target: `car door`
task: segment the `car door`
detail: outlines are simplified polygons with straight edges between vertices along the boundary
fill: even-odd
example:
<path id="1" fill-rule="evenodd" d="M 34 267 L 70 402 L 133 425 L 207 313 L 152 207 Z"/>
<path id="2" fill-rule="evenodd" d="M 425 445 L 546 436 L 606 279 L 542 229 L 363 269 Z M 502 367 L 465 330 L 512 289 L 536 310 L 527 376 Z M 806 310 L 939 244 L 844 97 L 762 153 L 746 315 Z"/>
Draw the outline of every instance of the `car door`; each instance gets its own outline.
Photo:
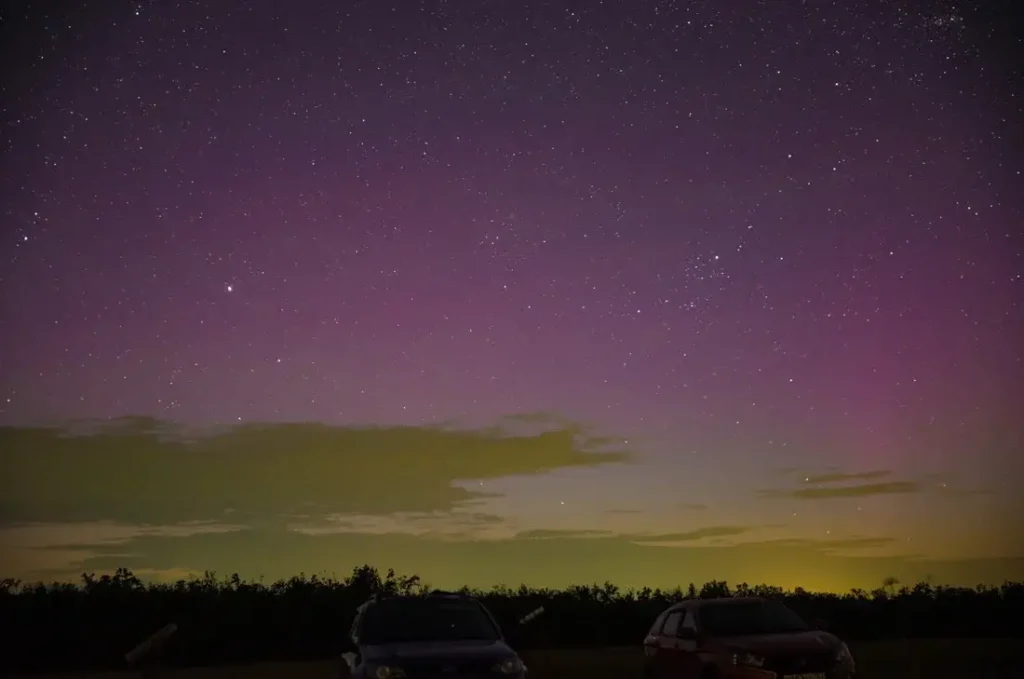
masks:
<path id="1" fill-rule="evenodd" d="M 643 675 L 645 679 L 652 679 L 656 676 L 655 659 L 658 654 L 660 632 L 664 624 L 665 619 L 668 614 L 667 609 L 656 618 L 643 642 L 644 655 L 643 668 Z"/>
<path id="2" fill-rule="evenodd" d="M 703 666 L 699 653 L 696 616 L 692 609 L 687 609 L 683 618 L 680 623 L 679 629 L 677 634 L 676 659 L 681 677 L 691 678 L 695 679 L 700 676 Z"/>
<path id="3" fill-rule="evenodd" d="M 680 673 L 682 669 L 679 662 L 678 650 L 678 630 L 685 613 L 685 609 L 678 609 L 669 612 L 662 628 L 657 638 L 653 661 L 654 675 L 655 679 L 688 679 L 686 675 Z"/>
<path id="4" fill-rule="evenodd" d="M 350 628 L 348 635 L 343 644 L 343 653 L 341 654 L 342 664 L 342 671 L 340 676 L 343 678 L 354 676 L 358 667 L 361 662 L 359 640 L 360 622 L 366 606 L 360 606 L 357 610 Z"/>

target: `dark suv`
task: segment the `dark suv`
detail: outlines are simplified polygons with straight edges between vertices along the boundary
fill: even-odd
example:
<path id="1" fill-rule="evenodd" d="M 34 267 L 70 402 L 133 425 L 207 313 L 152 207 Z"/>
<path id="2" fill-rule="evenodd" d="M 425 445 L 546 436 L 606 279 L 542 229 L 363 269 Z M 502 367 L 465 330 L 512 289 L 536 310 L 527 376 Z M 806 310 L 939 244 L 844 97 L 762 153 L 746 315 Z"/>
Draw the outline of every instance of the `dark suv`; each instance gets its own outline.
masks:
<path id="1" fill-rule="evenodd" d="M 519 657 L 505 641 L 499 625 L 489 611 L 475 598 L 450 593 L 435 592 L 420 596 L 398 596 L 369 600 L 358 608 L 346 645 L 345 665 L 342 669 L 342 677 L 350 676 L 356 679 L 524 679 L 526 668 Z"/>
<path id="2" fill-rule="evenodd" d="M 779 679 L 852 679 L 855 675 L 854 661 L 845 643 L 831 634 L 811 627 L 797 614 L 778 601 L 752 597 L 688 600 L 670 607 L 658 617 L 644 641 L 644 667 L 646 679 L 765 679 L 771 677 Z"/>

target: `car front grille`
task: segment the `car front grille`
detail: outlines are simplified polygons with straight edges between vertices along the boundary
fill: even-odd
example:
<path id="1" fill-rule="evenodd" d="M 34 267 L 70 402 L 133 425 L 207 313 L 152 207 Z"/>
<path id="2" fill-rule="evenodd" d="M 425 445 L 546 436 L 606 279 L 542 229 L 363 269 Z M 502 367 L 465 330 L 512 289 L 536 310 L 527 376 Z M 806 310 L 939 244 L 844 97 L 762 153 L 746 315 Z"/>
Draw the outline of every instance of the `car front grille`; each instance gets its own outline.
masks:
<path id="1" fill-rule="evenodd" d="M 823 653 L 780 656 L 771 656 L 766 659 L 763 669 L 775 672 L 780 677 L 784 675 L 827 672 L 833 668 L 834 662 L 834 653 Z"/>
<path id="2" fill-rule="evenodd" d="M 409 679 L 456 677 L 468 677 L 485 676 L 493 673 L 494 660 L 481 661 L 460 659 L 462 660 L 403 663 L 402 667 Z"/>

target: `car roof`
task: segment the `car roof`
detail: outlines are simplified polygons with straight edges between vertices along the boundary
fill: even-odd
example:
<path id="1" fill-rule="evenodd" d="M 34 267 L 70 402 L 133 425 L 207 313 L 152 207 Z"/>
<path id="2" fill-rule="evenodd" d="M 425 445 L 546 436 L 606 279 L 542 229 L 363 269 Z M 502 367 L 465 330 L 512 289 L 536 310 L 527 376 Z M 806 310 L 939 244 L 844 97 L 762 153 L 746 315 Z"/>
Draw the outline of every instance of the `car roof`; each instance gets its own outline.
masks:
<path id="1" fill-rule="evenodd" d="M 738 605 L 756 603 L 765 603 L 767 600 L 761 597 L 723 597 L 719 598 L 698 600 L 697 607 L 718 606 L 723 606 Z"/>
<path id="2" fill-rule="evenodd" d="M 362 610 L 376 603 L 389 602 L 416 601 L 443 599 L 449 600 L 472 601 L 476 602 L 476 598 L 470 595 L 440 590 L 433 590 L 425 595 L 419 594 L 401 594 L 381 596 L 377 595 L 373 595 L 358 608 Z"/>
<path id="3" fill-rule="evenodd" d="M 714 606 L 725 606 L 755 603 L 762 603 L 768 600 L 762 597 L 747 596 L 745 597 L 722 597 L 706 599 L 687 599 L 670 607 L 666 612 L 692 608 L 700 608 Z"/>

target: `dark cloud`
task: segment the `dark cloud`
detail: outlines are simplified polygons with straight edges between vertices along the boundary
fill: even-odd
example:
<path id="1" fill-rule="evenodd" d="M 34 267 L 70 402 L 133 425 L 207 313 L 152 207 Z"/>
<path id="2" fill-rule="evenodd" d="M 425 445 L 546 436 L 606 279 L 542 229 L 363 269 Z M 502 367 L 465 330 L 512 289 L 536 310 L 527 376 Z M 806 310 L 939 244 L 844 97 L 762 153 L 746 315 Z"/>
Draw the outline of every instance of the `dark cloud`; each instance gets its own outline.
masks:
<path id="1" fill-rule="evenodd" d="M 923 488 L 922 484 L 916 481 L 899 480 L 887 481 L 879 481 L 893 475 L 889 470 L 871 470 L 862 472 L 852 472 L 832 471 L 816 474 L 804 474 L 800 476 L 796 487 L 779 489 L 760 490 L 760 495 L 773 498 L 808 500 L 849 498 L 859 498 L 882 495 L 919 493 Z"/>
<path id="2" fill-rule="evenodd" d="M 965 486 L 957 475 L 946 472 L 932 472 L 922 475 L 921 480 L 930 491 L 938 495 L 957 498 L 993 495 L 994 489 L 976 486 Z"/>
<path id="3" fill-rule="evenodd" d="M 345 428 L 311 423 L 242 425 L 205 432 L 185 432 L 168 423 L 144 418 L 128 418 L 111 422 L 70 427 L 0 428 L 0 522 L 70 522 L 111 520 L 139 524 L 171 524 L 200 520 L 262 521 L 288 515 L 443 511 L 484 494 L 452 485 L 456 480 L 539 474 L 566 467 L 595 465 L 628 460 L 626 452 L 596 452 L 586 430 L 575 424 L 517 434 L 511 425 L 484 430 L 460 430 L 438 427 L 373 427 Z"/>
<path id="4" fill-rule="evenodd" d="M 798 488 L 785 494 L 789 497 L 799 499 L 820 499 L 866 497 L 878 495 L 903 494 L 920 492 L 919 484 L 907 481 L 894 481 L 890 482 L 863 484 L 837 487 Z"/>
<path id="5" fill-rule="evenodd" d="M 415 535 L 440 539 L 466 539 L 485 538 L 497 536 L 508 537 L 510 532 L 503 517 L 461 507 L 451 511 L 417 512 L 396 512 L 388 514 L 356 514 L 321 516 L 290 517 L 282 524 L 290 530 L 311 534 L 365 533 L 370 534 L 398 534 Z"/>
<path id="6" fill-rule="evenodd" d="M 925 492 L 937 495 L 959 498 L 992 494 L 990 490 L 974 487 L 965 487 L 954 483 L 949 474 L 934 472 L 923 474 L 916 481 L 879 481 L 893 476 L 890 470 L 871 470 L 862 472 L 831 471 L 817 474 L 803 474 L 798 477 L 798 486 L 790 489 L 765 490 L 760 493 L 768 497 L 799 499 L 803 500 L 845 498 L 856 498 L 880 495 L 905 494 Z"/>
<path id="7" fill-rule="evenodd" d="M 785 538 L 764 541 L 757 543 L 743 543 L 747 545 L 758 544 L 768 546 L 808 548 L 828 551 L 839 550 L 851 550 L 874 549 L 893 546 L 896 542 L 892 537 L 851 537 L 849 538 L 827 539 Z"/>
<path id="8" fill-rule="evenodd" d="M 623 538 L 633 542 L 647 544 L 661 544 L 696 541 L 708 538 L 734 536 L 750 532 L 754 527 L 724 525 L 726 526 L 709 526 L 688 531 L 664 534 L 644 535 L 639 534 L 622 536 Z"/>
<path id="9" fill-rule="evenodd" d="M 846 473 L 838 472 L 807 476 L 803 477 L 803 482 L 814 484 L 841 483 L 856 481 L 869 481 L 887 477 L 891 475 L 891 472 L 886 470 L 874 470 L 870 471 L 853 473 Z"/>
<path id="10" fill-rule="evenodd" d="M 734 536 L 751 531 L 752 527 L 734 526 L 710 526 L 684 532 L 648 534 L 642 533 L 617 533 L 606 530 L 574 530 L 538 529 L 520 532 L 515 535 L 516 539 L 585 539 L 603 538 L 621 540 L 639 543 L 669 543 L 694 541 L 712 537 Z"/>
<path id="11" fill-rule="evenodd" d="M 988 496 L 994 494 L 991 490 L 980 488 L 971 488 L 961 487 L 945 484 L 940 484 L 932 490 L 938 494 L 954 498 L 960 498 L 982 496 Z"/>
<path id="12" fill-rule="evenodd" d="M 606 538 L 614 536 L 614 532 L 603 530 L 567 530 L 545 529 L 534 529 L 520 532 L 515 535 L 515 539 L 573 539 L 596 538 Z"/>

